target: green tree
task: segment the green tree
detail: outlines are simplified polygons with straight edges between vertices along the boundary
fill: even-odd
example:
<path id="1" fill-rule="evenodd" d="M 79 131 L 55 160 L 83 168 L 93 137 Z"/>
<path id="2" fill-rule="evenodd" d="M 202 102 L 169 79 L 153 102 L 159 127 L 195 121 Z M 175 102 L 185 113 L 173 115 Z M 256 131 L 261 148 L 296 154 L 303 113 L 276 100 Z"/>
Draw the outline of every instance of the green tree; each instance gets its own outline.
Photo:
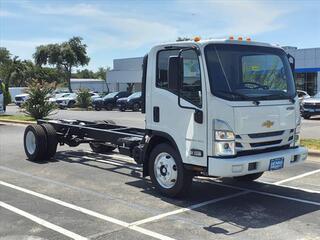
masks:
<path id="1" fill-rule="evenodd" d="M 27 92 L 29 95 L 29 97 L 23 105 L 23 112 L 28 115 L 36 119 L 41 119 L 46 117 L 52 113 L 56 108 L 55 104 L 48 101 L 49 97 L 52 92 L 54 88 L 52 84 L 50 84 L 43 82 L 35 81 L 35 80 L 31 82 Z"/>
<path id="2" fill-rule="evenodd" d="M 69 40 L 60 44 L 51 44 L 38 46 L 33 56 L 36 64 L 41 67 L 48 64 L 55 65 L 57 69 L 63 69 L 65 74 L 67 83 L 68 83 L 69 91 L 72 92 L 70 80 L 71 79 L 72 69 L 75 67 L 83 66 L 88 64 L 90 59 L 87 55 L 87 45 L 82 42 L 82 38 L 78 37 L 74 37 Z"/>

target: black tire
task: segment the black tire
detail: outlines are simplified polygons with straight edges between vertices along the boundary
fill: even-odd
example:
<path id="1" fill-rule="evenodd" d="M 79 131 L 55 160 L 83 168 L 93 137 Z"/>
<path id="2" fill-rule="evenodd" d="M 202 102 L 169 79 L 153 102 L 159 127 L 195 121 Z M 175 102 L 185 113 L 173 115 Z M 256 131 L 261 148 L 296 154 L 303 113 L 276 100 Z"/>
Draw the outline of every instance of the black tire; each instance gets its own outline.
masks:
<path id="1" fill-rule="evenodd" d="M 112 103 L 108 103 L 106 106 L 106 110 L 110 111 L 113 110 L 113 104 Z"/>
<path id="2" fill-rule="evenodd" d="M 101 143 L 89 143 L 89 145 L 93 152 L 98 153 L 107 153 L 112 152 L 115 148 L 116 150 L 116 147 Z"/>
<path id="3" fill-rule="evenodd" d="M 264 172 L 258 172 L 260 173 L 255 173 L 242 176 L 234 177 L 235 180 L 242 181 L 247 181 L 247 182 L 256 180 L 257 179 L 262 176 Z"/>
<path id="4" fill-rule="evenodd" d="M 140 110 L 140 104 L 138 103 L 134 103 L 132 108 L 133 112 L 134 110 L 135 112 Z"/>
<path id="5" fill-rule="evenodd" d="M 99 106 L 95 106 L 95 110 L 97 111 L 101 111 L 102 108 Z"/>
<path id="6" fill-rule="evenodd" d="M 38 162 L 42 162 L 47 159 L 46 158 L 47 144 L 47 138 L 45 130 L 40 125 L 34 124 L 32 125 L 28 125 L 25 130 L 24 135 L 24 149 L 27 156 L 30 161 Z M 30 142 L 29 138 L 29 136 L 27 140 L 28 133 L 29 134 L 34 136 L 34 150 L 31 148 L 27 146 L 29 145 L 26 141 Z"/>
<path id="7" fill-rule="evenodd" d="M 303 115 L 303 118 L 306 119 L 310 119 L 311 116 L 309 115 Z"/>
<path id="8" fill-rule="evenodd" d="M 72 108 L 74 106 L 75 102 L 76 101 L 71 101 L 73 100 L 69 101 L 67 106 L 68 108 Z"/>
<path id="9" fill-rule="evenodd" d="M 122 112 L 126 111 L 126 108 L 124 107 L 119 107 L 119 110 Z"/>
<path id="10" fill-rule="evenodd" d="M 46 132 L 47 140 L 47 149 L 45 158 L 48 159 L 52 158 L 55 154 L 57 150 L 57 147 L 58 143 L 56 131 L 54 127 L 52 125 L 48 124 L 44 123 L 46 124 L 41 124 L 41 126 L 44 130 Z"/>
<path id="11" fill-rule="evenodd" d="M 163 143 L 158 145 L 151 151 L 149 163 L 149 172 L 151 180 L 153 184 L 158 191 L 165 196 L 174 198 L 175 197 L 180 197 L 186 195 L 190 188 L 192 183 L 193 176 L 192 172 L 189 171 L 184 168 L 180 155 L 172 146 L 166 143 Z M 174 160 L 175 164 L 175 170 L 173 166 L 173 171 L 177 171 L 177 179 L 172 187 L 166 188 L 161 185 L 157 179 L 154 168 L 155 163 L 156 159 L 160 154 L 167 154 L 171 155 Z"/>

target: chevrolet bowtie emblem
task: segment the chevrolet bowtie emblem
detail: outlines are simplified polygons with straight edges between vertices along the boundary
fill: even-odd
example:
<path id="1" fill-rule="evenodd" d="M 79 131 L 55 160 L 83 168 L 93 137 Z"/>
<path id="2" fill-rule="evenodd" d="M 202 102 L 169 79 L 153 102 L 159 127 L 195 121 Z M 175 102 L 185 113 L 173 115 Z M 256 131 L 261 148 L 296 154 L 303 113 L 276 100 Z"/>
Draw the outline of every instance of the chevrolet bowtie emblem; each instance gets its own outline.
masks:
<path id="1" fill-rule="evenodd" d="M 262 126 L 265 127 L 269 128 L 272 127 L 274 124 L 275 123 L 269 120 L 266 121 L 262 123 Z"/>

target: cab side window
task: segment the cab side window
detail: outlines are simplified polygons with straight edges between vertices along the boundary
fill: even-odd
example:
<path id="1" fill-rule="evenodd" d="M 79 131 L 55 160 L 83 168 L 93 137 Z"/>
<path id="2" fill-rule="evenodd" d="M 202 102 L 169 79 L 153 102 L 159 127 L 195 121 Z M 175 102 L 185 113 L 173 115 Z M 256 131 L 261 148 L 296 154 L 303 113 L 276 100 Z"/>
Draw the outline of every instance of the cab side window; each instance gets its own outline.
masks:
<path id="1" fill-rule="evenodd" d="M 198 57 L 197 53 L 193 50 L 187 50 L 182 53 L 183 63 L 183 72 L 182 87 L 180 91 L 180 96 L 186 100 L 199 107 L 203 106 L 202 105 L 202 92 L 201 83 L 200 66 Z"/>
<path id="2" fill-rule="evenodd" d="M 179 50 L 162 50 L 158 52 L 157 61 L 157 67 L 156 82 L 156 86 L 160 88 L 168 89 L 168 77 L 167 79 L 168 71 L 168 67 L 169 57 L 172 56 L 177 56 L 179 52 Z"/>
<path id="3" fill-rule="evenodd" d="M 202 105 L 201 79 L 200 72 L 200 66 L 197 54 L 194 50 L 190 50 L 182 52 L 183 64 L 183 76 L 182 87 L 180 90 L 180 97 L 199 107 L 203 106 Z M 162 88 L 164 89 L 168 89 L 168 65 L 170 56 L 177 56 L 180 50 L 174 49 L 176 50 L 162 50 L 158 52 L 157 61 L 156 87 Z"/>

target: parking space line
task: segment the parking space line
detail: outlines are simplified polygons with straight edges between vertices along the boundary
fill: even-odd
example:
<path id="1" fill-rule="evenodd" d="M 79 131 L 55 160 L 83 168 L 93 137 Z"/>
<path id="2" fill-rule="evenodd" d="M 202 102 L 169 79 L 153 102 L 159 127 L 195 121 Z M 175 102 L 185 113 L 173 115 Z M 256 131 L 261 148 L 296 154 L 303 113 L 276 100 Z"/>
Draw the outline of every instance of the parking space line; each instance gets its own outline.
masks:
<path id="1" fill-rule="evenodd" d="M 294 201 L 304 203 L 313 205 L 320 206 L 320 202 L 318 202 L 307 200 L 292 197 L 288 197 L 283 195 L 271 193 L 266 192 L 262 191 L 254 190 L 252 189 L 235 186 L 230 185 L 216 182 L 211 178 L 197 177 L 200 179 L 206 180 L 210 180 L 210 179 L 212 180 L 207 182 L 216 185 L 223 186 L 228 188 L 240 190 L 247 191 L 250 193 L 255 193 L 270 196 L 278 198 L 280 198 Z"/>
<path id="2" fill-rule="evenodd" d="M 70 231 L 49 222 L 33 215 L 29 213 L 10 205 L 1 201 L 0 202 L 0 207 L 2 207 L 8 210 L 26 218 L 36 223 L 52 230 L 73 239 L 80 240 L 84 240 L 88 239 Z"/>
<path id="3" fill-rule="evenodd" d="M 293 177 L 278 181 L 272 184 L 279 185 L 283 183 L 291 181 L 305 177 L 313 174 L 320 173 L 320 169 L 319 169 L 312 171 L 298 175 Z"/>
<path id="4" fill-rule="evenodd" d="M 272 185 L 277 186 L 285 187 L 291 189 L 303 191 L 310 193 L 315 193 L 320 194 L 320 191 L 308 189 L 299 187 L 291 186 L 283 184 L 279 185 L 279 184 L 272 183 L 263 181 L 257 181 L 260 183 Z"/>
<path id="5" fill-rule="evenodd" d="M 188 211 L 205 206 L 210 204 L 215 203 L 233 198 L 249 193 L 249 191 L 244 191 L 240 192 L 223 197 L 218 198 L 210 200 L 200 203 L 192 205 L 188 207 L 182 208 L 180 208 L 176 210 L 161 214 L 148 218 L 137 221 L 130 224 L 135 226 L 145 224 L 145 223 L 154 221 L 169 216 L 181 213 Z"/>
<path id="6" fill-rule="evenodd" d="M 91 210 L 65 202 L 61 200 L 39 193 L 18 186 L 2 181 L 0 181 L 0 185 L 1 185 L 32 195 L 46 200 L 57 204 L 74 210 L 94 217 L 104 220 L 108 222 L 116 224 L 126 228 L 128 228 L 152 237 L 163 240 L 172 240 L 172 238 L 170 238 L 161 234 L 155 232 L 140 228 L 135 228 L 134 226 L 130 226 L 130 224 L 120 220 L 107 216 Z"/>

